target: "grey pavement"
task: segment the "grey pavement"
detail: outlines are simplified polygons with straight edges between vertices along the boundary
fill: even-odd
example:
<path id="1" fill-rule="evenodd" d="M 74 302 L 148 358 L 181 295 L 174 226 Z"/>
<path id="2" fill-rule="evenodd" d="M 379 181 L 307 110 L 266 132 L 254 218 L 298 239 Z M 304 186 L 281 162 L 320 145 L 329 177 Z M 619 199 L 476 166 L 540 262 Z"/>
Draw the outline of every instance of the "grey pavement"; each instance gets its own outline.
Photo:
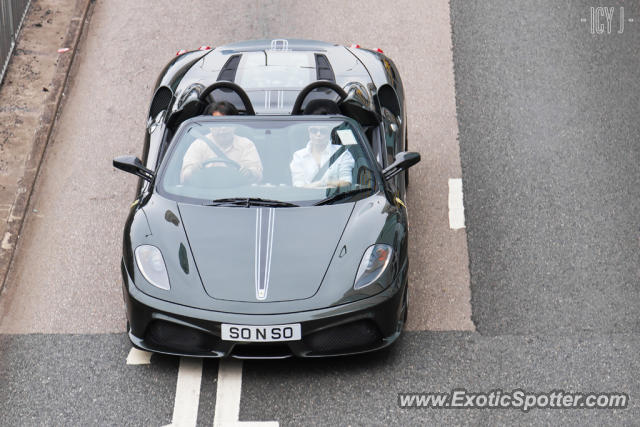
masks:
<path id="1" fill-rule="evenodd" d="M 602 336 L 579 334 L 570 337 L 550 336 L 516 336 L 512 335 L 489 337 L 470 332 L 422 332 L 407 332 L 399 343 L 388 352 L 340 360 L 261 362 L 245 363 L 240 420 L 278 420 L 281 425 L 514 425 L 610 425 L 634 423 L 640 414 L 640 407 L 632 396 L 629 408 L 622 410 L 538 409 L 525 413 L 515 409 L 399 409 L 397 393 L 449 392 L 453 389 L 465 388 L 470 392 L 520 389 L 538 393 L 561 389 L 568 391 L 604 391 L 625 390 L 634 397 L 640 390 L 638 378 L 640 340 L 637 335 Z"/>
<path id="2" fill-rule="evenodd" d="M 516 10 L 509 1 L 475 2 L 452 1 L 452 12 L 457 101 L 471 277 L 473 320 L 482 334 L 639 333 L 640 296 L 640 81 L 640 2 L 611 2 L 616 11 L 612 34 L 590 34 L 590 1 L 565 3 L 552 1 L 521 4 Z M 619 7 L 624 5 L 626 18 L 636 18 L 618 34 Z"/>
<path id="3" fill-rule="evenodd" d="M 244 366 L 240 421 L 277 421 L 282 425 L 440 425 L 534 424 L 593 425 L 633 424 L 640 414 L 640 406 L 634 397 L 640 393 L 640 384 L 638 380 L 640 341 L 637 335 L 621 334 L 615 336 L 582 334 L 570 336 L 485 336 L 471 332 L 448 332 L 408 331 L 391 350 L 357 357 L 321 360 L 247 361 Z M 163 425 L 171 423 L 178 359 L 154 355 L 150 365 L 132 366 L 124 364 L 130 347 L 125 334 L 29 334 L 0 337 L 0 382 L 0 410 L 4 425 Z M 518 410 L 456 409 L 398 409 L 397 392 L 447 392 L 454 388 L 465 388 L 471 392 L 521 389 L 538 392 L 559 389 L 579 392 L 624 390 L 631 395 L 629 408 L 622 410 L 537 409 L 524 413 Z M 212 425 L 215 401 L 217 361 L 205 361 L 197 425 Z"/>
<path id="4" fill-rule="evenodd" d="M 191 2 L 189 9 L 177 2 L 152 3 L 120 1 L 96 1 L 74 64 L 63 106 L 46 153 L 15 257 L 0 303 L 0 333 L 91 333 L 124 331 L 125 324 L 120 285 L 121 234 L 136 182 L 134 177 L 115 170 L 110 164 L 115 156 L 141 153 L 145 118 L 157 74 L 179 49 L 227 43 L 244 39 L 275 37 L 284 34 L 288 37 L 325 39 L 350 46 L 354 41 L 370 48 L 381 47 L 398 63 L 408 96 L 408 121 L 411 149 L 424 153 L 422 162 L 411 171 L 413 184 L 407 195 L 411 225 L 410 254 L 410 281 L 412 300 L 422 310 L 410 310 L 409 329 L 472 330 L 466 238 L 464 230 L 451 231 L 448 226 L 447 179 L 460 177 L 451 54 L 449 16 L 446 3 L 440 2 L 428 9 L 415 2 L 404 2 L 406 14 L 394 14 L 396 5 L 378 1 L 377 18 L 390 20 L 398 27 L 411 26 L 419 37 L 408 40 L 402 33 L 391 33 L 382 38 L 377 26 L 350 26 L 353 14 L 372 6 L 367 2 L 333 2 L 311 14 L 306 6 L 297 2 L 232 3 Z M 213 16 L 232 7 L 234 13 L 212 26 Z M 419 50 L 427 56 L 415 56 Z"/>
<path id="5" fill-rule="evenodd" d="M 178 367 L 176 358 L 154 358 L 154 365 L 132 366 L 124 364 L 130 347 L 125 334 L 77 335 L 51 335 L 33 334 L 26 335 L 0 336 L 0 381 L 0 410 L 3 425 L 152 425 L 167 424 L 171 422 L 175 384 Z"/>

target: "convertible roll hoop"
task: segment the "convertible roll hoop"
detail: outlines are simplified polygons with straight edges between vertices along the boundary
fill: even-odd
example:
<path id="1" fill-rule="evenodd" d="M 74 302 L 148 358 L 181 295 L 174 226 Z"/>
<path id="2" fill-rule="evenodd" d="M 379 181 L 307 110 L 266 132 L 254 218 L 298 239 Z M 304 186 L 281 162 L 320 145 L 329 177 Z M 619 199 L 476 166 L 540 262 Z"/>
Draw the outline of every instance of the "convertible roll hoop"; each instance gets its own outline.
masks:
<path id="1" fill-rule="evenodd" d="M 239 96 L 245 107 L 245 115 L 255 115 L 255 111 L 247 94 L 240 86 L 232 82 L 228 81 L 219 81 L 209 86 L 201 93 L 199 97 L 199 101 L 205 103 L 207 98 L 214 90 L 219 89 L 228 89 L 234 92 Z"/>
<path id="2" fill-rule="evenodd" d="M 184 104 L 181 109 L 172 113 L 167 122 L 167 126 L 175 130 L 183 121 L 202 114 L 209 103 L 205 99 L 214 91 L 218 89 L 226 89 L 237 94 L 244 105 L 244 109 L 243 113 L 246 115 L 255 115 L 255 111 L 247 94 L 240 86 L 232 82 L 226 81 L 218 81 L 207 87 L 199 94 L 198 98 L 190 101 Z"/>
<path id="3" fill-rule="evenodd" d="M 347 97 L 347 93 L 338 85 L 335 83 L 328 81 L 320 80 L 322 81 L 316 81 L 311 83 L 302 89 L 298 95 L 292 108 L 291 115 L 299 115 L 303 114 L 302 107 L 303 104 L 308 95 L 314 90 L 320 88 L 327 88 L 333 90 L 339 97 L 339 101 L 343 100 Z"/>

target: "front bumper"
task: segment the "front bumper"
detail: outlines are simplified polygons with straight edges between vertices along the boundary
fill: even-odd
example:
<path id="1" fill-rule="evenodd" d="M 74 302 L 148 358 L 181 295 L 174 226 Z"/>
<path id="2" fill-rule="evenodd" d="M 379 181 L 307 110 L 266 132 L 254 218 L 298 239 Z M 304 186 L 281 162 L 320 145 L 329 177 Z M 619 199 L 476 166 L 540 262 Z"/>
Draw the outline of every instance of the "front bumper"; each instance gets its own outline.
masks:
<path id="1" fill-rule="evenodd" d="M 400 276 L 399 284 L 394 284 L 378 295 L 343 305 L 316 310 L 283 314 L 263 315 L 237 314 L 204 310 L 160 300 L 143 293 L 136 286 L 122 264 L 123 290 L 129 325 L 128 330 L 129 338 L 135 347 L 151 352 L 182 356 L 222 358 L 229 357 L 248 359 L 256 358 L 317 357 L 337 356 L 375 351 L 390 345 L 398 338 L 404 325 L 406 282 L 406 270 Z M 248 325 L 265 325 L 301 323 L 302 340 L 270 343 L 245 343 L 221 340 L 221 323 Z"/>

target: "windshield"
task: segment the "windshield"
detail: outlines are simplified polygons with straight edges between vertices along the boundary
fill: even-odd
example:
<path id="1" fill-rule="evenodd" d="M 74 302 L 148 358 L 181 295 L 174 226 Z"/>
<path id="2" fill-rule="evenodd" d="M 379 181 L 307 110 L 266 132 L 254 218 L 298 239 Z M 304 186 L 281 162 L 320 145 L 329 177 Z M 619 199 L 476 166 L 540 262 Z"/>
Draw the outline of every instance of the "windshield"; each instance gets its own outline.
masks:
<path id="1" fill-rule="evenodd" d="M 196 122 L 189 123 L 173 142 L 157 185 L 162 193 L 185 200 L 204 203 L 233 199 L 259 199 L 303 205 L 350 202 L 357 195 L 368 195 L 375 187 L 375 178 L 369 157 L 363 148 L 363 142 L 348 122 L 341 120 L 259 120 L 255 119 L 237 120 L 222 118 L 205 118 Z"/>

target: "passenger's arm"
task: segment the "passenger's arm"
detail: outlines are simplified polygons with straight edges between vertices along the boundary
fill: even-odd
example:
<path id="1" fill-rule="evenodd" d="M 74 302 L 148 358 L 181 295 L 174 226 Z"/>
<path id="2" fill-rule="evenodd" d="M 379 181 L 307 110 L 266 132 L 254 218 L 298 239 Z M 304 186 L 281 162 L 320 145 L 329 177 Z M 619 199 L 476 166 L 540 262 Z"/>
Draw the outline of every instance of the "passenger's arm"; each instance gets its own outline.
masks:
<path id="1" fill-rule="evenodd" d="M 350 186 L 352 183 L 353 170 L 355 163 L 353 156 L 348 151 L 345 151 L 334 163 L 331 167 L 337 172 L 337 180 L 328 181 L 325 185 L 333 187 Z"/>
<path id="2" fill-rule="evenodd" d="M 348 185 L 352 183 L 353 171 L 355 161 L 353 157 L 349 151 L 344 152 L 338 160 L 339 176 L 339 181 L 347 184 Z"/>

